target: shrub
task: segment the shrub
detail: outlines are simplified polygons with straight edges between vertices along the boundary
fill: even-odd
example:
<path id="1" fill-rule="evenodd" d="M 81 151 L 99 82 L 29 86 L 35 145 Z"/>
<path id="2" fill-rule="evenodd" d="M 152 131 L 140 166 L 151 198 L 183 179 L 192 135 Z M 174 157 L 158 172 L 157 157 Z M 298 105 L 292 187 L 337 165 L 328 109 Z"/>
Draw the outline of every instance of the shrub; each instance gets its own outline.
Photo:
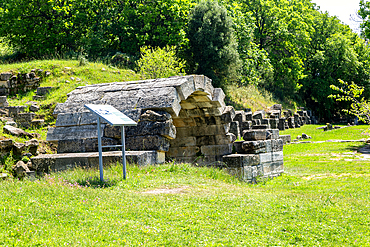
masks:
<path id="1" fill-rule="evenodd" d="M 180 75 L 184 75 L 184 62 L 177 58 L 176 53 L 174 47 L 167 46 L 163 48 L 153 48 L 145 46 L 140 49 L 141 53 L 141 58 L 137 62 L 137 70 L 143 79 L 147 79 L 164 78 L 172 76 Z"/>

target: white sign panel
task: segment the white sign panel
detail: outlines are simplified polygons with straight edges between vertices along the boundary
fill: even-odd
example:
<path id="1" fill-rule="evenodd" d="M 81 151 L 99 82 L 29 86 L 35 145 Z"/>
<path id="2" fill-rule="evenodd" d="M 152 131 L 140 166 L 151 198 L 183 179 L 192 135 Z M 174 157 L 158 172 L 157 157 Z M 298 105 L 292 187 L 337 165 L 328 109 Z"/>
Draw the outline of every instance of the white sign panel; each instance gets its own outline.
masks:
<path id="1" fill-rule="evenodd" d="M 113 106 L 109 105 L 102 105 L 86 104 L 85 107 L 106 121 L 111 125 L 116 126 L 135 126 L 138 124 L 137 123 L 115 108 Z"/>

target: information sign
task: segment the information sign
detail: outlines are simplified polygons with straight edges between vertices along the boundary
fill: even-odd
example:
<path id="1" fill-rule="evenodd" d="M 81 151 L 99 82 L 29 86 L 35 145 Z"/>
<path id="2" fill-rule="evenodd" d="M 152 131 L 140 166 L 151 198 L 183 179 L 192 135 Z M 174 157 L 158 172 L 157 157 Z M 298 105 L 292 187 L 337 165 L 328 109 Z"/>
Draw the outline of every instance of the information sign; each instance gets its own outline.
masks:
<path id="1" fill-rule="evenodd" d="M 136 126 L 137 123 L 115 108 L 110 105 L 102 105 L 86 104 L 84 106 L 97 116 L 98 140 L 99 159 L 100 179 L 102 182 L 104 181 L 103 176 L 103 165 L 102 152 L 102 148 L 109 147 L 121 147 L 122 149 L 123 174 L 123 178 L 126 179 L 126 166 L 125 147 L 125 143 L 124 126 Z M 101 124 L 100 118 L 104 119 L 108 123 L 113 126 L 121 126 L 121 137 L 122 145 L 102 146 L 101 136 L 102 137 L 100 122 Z"/>

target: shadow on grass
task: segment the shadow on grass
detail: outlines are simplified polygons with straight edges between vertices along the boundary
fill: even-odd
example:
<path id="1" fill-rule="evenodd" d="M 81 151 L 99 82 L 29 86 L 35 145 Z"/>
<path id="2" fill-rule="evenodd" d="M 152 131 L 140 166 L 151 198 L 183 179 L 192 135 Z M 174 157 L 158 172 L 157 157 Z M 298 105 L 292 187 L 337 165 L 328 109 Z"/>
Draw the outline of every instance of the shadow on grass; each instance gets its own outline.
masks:
<path id="1" fill-rule="evenodd" d="M 106 188 L 116 186 L 118 182 L 119 181 L 115 179 L 113 180 L 106 179 L 102 182 L 100 179 L 100 177 L 96 176 L 98 177 L 90 177 L 86 179 L 81 179 L 77 180 L 77 183 L 82 186 L 84 187 L 97 188 Z"/>
<path id="2" fill-rule="evenodd" d="M 366 143 L 364 143 L 358 146 L 352 145 L 347 147 L 346 149 L 350 150 L 354 152 L 356 151 L 357 152 L 364 154 L 370 154 L 370 145 Z"/>

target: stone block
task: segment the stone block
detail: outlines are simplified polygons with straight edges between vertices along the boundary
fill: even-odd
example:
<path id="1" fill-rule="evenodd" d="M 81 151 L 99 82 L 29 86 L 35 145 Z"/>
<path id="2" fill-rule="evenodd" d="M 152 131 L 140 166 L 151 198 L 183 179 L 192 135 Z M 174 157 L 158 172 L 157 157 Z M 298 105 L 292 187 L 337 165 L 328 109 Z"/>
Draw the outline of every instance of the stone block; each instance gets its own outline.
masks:
<path id="1" fill-rule="evenodd" d="M 44 120 L 42 119 L 33 119 L 30 124 L 31 127 L 36 127 L 36 128 L 40 127 L 44 125 Z"/>
<path id="2" fill-rule="evenodd" d="M 261 120 L 259 119 L 253 119 L 252 122 L 252 126 L 261 125 Z"/>
<path id="3" fill-rule="evenodd" d="M 256 119 L 262 120 L 264 117 L 264 111 L 255 111 L 257 112 L 253 113 L 252 118 L 253 120 Z"/>
<path id="4" fill-rule="evenodd" d="M 288 143 L 291 143 L 291 135 L 280 135 L 279 138 L 283 140 L 283 143 L 284 145 Z"/>
<path id="5" fill-rule="evenodd" d="M 36 95 L 40 96 L 44 96 L 50 92 L 53 88 L 54 87 L 38 87 L 36 93 Z"/>
<path id="6" fill-rule="evenodd" d="M 235 116 L 235 111 L 233 107 L 231 106 L 226 106 L 224 111 L 223 112 L 221 116 L 221 123 L 223 124 L 227 123 L 231 123 L 233 120 Z"/>
<path id="7" fill-rule="evenodd" d="M 196 137 L 196 146 L 215 145 L 221 145 L 230 144 L 235 141 L 235 136 L 231 133 L 229 133 L 225 135 L 218 135 L 200 136 Z"/>
<path id="8" fill-rule="evenodd" d="M 277 118 L 275 119 L 270 119 L 270 123 L 271 129 L 279 129 L 279 119 Z"/>
<path id="9" fill-rule="evenodd" d="M 172 145 L 169 149 L 169 150 L 166 155 L 169 157 L 175 158 L 178 157 L 187 157 L 192 156 L 190 157 L 195 157 L 200 155 L 199 150 L 200 152 L 200 148 L 196 146 L 182 147 L 172 147 Z"/>
<path id="10" fill-rule="evenodd" d="M 247 141 L 243 142 L 242 147 L 242 148 L 244 151 L 244 153 L 252 154 L 256 154 L 263 153 L 272 152 L 271 141 L 272 140 L 265 140 L 263 141 Z"/>
<path id="11" fill-rule="evenodd" d="M 0 73 L 0 80 L 2 81 L 6 81 L 10 79 L 13 75 L 11 72 L 2 72 L 4 73 Z"/>
<path id="12" fill-rule="evenodd" d="M 259 156 L 260 164 L 269 163 L 273 161 L 272 154 L 273 153 L 270 152 L 266 153 L 260 153 Z"/>
<path id="13" fill-rule="evenodd" d="M 200 148 L 202 154 L 206 156 L 211 156 L 222 155 L 231 154 L 232 152 L 232 144 L 229 144 L 225 145 L 214 145 L 202 146 L 201 149 Z"/>
<path id="14" fill-rule="evenodd" d="M 196 122 L 195 122 L 194 118 L 173 118 L 173 124 L 177 127 L 192 127 L 197 126 Z M 181 110 L 180 113 L 181 115 Z"/>
<path id="15" fill-rule="evenodd" d="M 279 129 L 270 129 L 266 130 L 266 140 L 277 139 L 279 138 Z"/>
<path id="16" fill-rule="evenodd" d="M 178 138 L 170 140 L 170 147 L 183 147 L 196 146 L 196 137 L 184 137 L 182 138 Z"/>
<path id="17" fill-rule="evenodd" d="M 245 115 L 246 121 L 252 121 L 253 120 L 253 116 L 252 112 L 245 112 Z"/>
<path id="18" fill-rule="evenodd" d="M 283 151 L 283 140 L 281 139 L 274 139 L 272 140 L 271 141 L 272 151 L 275 152 Z"/>
<path id="19" fill-rule="evenodd" d="M 250 141 L 265 140 L 268 135 L 266 130 L 244 130 L 243 133 L 243 139 L 246 141 Z"/>
<path id="20" fill-rule="evenodd" d="M 235 121 L 234 121 L 232 122 L 231 122 L 230 126 L 230 130 L 229 132 L 234 134 L 237 138 L 238 139 L 240 139 L 241 138 L 240 133 L 239 122 Z"/>
<path id="21" fill-rule="evenodd" d="M 256 180 L 258 176 L 258 167 L 256 166 L 245 166 L 244 169 L 244 177 L 243 175 L 244 179 L 243 180 L 253 183 L 256 183 Z"/>
<path id="22" fill-rule="evenodd" d="M 247 121 L 246 119 L 246 115 L 244 111 L 235 111 L 235 114 L 234 121 L 238 121 L 239 123 Z"/>
<path id="23" fill-rule="evenodd" d="M 242 145 L 244 141 L 237 141 L 233 143 L 233 149 L 236 153 L 240 154 L 244 153 L 244 151 L 242 147 Z"/>
<path id="24" fill-rule="evenodd" d="M 9 117 L 14 117 L 18 115 L 19 113 L 24 112 L 24 111 L 26 107 L 24 106 L 8 106 L 7 108 L 9 113 Z"/>
<path id="25" fill-rule="evenodd" d="M 282 105 L 280 104 L 275 104 L 270 108 L 272 109 L 281 111 L 282 109 Z"/>
<path id="26" fill-rule="evenodd" d="M 176 135 L 177 137 L 198 136 L 206 136 L 218 134 L 221 135 L 225 135 L 229 132 L 230 126 L 231 125 L 226 124 L 224 125 L 211 125 L 196 127 L 180 127 L 176 128 Z"/>
<path id="27" fill-rule="evenodd" d="M 0 108 L 6 107 L 10 106 L 9 105 L 7 101 L 7 96 L 0 96 Z"/>
<path id="28" fill-rule="evenodd" d="M 151 150 L 167 152 L 169 150 L 170 144 L 170 140 L 167 138 L 162 136 L 156 135 L 149 135 L 145 136 L 132 136 L 130 137 L 126 136 L 126 146 L 127 150 L 131 150 L 142 151 Z"/>
<path id="29" fill-rule="evenodd" d="M 220 105 L 216 107 L 221 107 L 223 110 L 225 107 L 225 102 L 224 104 L 225 95 L 222 89 L 220 88 L 215 88 L 213 92 L 213 96 L 212 101 L 214 102 L 218 102 L 219 104 Z"/>
<path id="30" fill-rule="evenodd" d="M 223 158 L 223 162 L 225 163 L 226 167 L 237 167 L 254 166 L 260 164 L 260 162 L 259 155 L 253 154 L 231 154 L 227 155 L 224 155 Z"/>
<path id="31" fill-rule="evenodd" d="M 91 138 L 98 138 L 98 132 L 97 125 L 85 125 L 83 126 L 61 127 L 53 128 L 49 128 L 48 131 L 46 140 L 48 141 L 69 140 L 84 139 Z M 103 133 L 105 125 L 101 125 L 101 129 L 102 133 Z"/>
<path id="32" fill-rule="evenodd" d="M 250 130 L 252 127 L 252 121 L 243 121 L 245 122 L 241 122 L 240 128 L 241 132 L 241 136 L 243 132 L 245 130 Z"/>
<path id="33" fill-rule="evenodd" d="M 270 119 L 264 118 L 262 119 L 261 120 L 261 124 L 264 125 L 269 125 L 270 123 Z"/>
<path id="34" fill-rule="evenodd" d="M 204 117 L 195 117 L 193 118 L 196 124 L 196 126 L 213 125 L 221 125 L 224 123 L 221 121 L 221 117 L 217 116 L 212 116 L 206 117 L 206 116 Z"/>
<path id="35" fill-rule="evenodd" d="M 256 130 L 269 129 L 270 127 L 270 125 L 253 125 L 252 128 L 252 130 Z"/>
<path id="36" fill-rule="evenodd" d="M 283 151 L 279 151 L 277 152 L 272 152 L 272 161 L 274 162 L 279 161 L 283 161 Z"/>

